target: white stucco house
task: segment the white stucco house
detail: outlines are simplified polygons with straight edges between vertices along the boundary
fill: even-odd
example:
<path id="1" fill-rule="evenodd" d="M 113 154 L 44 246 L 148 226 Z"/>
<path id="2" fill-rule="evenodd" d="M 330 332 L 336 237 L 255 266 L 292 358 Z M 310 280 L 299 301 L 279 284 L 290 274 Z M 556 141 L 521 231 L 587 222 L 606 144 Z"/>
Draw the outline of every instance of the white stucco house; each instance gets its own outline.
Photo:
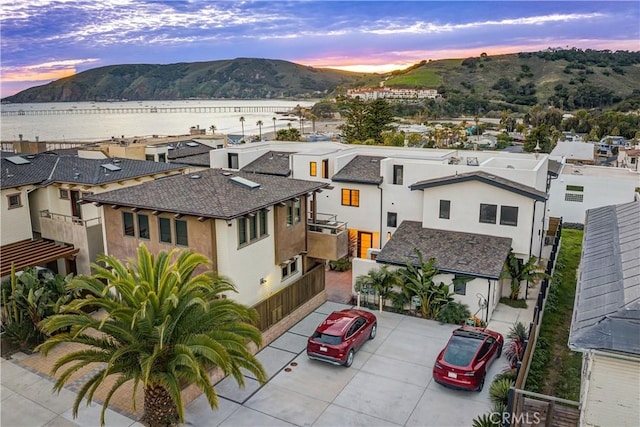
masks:
<path id="1" fill-rule="evenodd" d="M 580 264 L 578 274 L 574 309 L 568 344 L 570 348 L 583 354 L 580 401 L 581 405 L 580 426 L 637 426 L 640 418 L 640 329 L 640 200 L 629 203 L 599 207 L 587 211 Z"/>

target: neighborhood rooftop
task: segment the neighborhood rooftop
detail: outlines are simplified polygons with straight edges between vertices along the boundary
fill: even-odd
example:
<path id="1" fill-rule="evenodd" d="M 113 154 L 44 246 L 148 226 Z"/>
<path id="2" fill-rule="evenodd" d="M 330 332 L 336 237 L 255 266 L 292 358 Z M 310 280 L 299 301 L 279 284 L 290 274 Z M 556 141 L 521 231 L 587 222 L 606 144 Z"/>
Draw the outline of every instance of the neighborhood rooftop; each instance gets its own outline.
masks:
<path id="1" fill-rule="evenodd" d="M 367 184 L 373 184 L 377 185 L 381 184 L 383 180 L 380 174 L 380 161 L 386 157 L 376 156 L 357 155 L 346 165 L 332 177 L 332 181 L 341 182 L 347 182 Z"/>
<path id="2" fill-rule="evenodd" d="M 190 174 L 169 177 L 126 188 L 88 196 L 84 200 L 109 205 L 124 206 L 211 218 L 232 219 L 317 190 L 329 186 L 325 183 L 308 181 L 263 174 L 251 174 L 240 172 L 230 172 L 220 169 L 207 169 Z M 245 180 L 258 184 L 256 188 L 242 184 Z M 234 181 L 234 176 L 244 179 Z"/>
<path id="3" fill-rule="evenodd" d="M 275 151 L 269 151 L 242 168 L 242 172 L 275 175 L 287 177 L 291 175 L 291 170 L 289 161 L 291 152 Z"/>

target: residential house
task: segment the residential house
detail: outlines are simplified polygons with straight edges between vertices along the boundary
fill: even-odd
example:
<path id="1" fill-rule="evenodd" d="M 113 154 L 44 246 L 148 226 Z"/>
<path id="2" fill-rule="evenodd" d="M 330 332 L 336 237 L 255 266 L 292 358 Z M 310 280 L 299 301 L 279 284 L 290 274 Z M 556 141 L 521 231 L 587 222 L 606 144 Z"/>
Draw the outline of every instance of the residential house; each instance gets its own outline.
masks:
<path id="1" fill-rule="evenodd" d="M 612 204 L 619 204 L 632 201 L 637 193 L 637 189 L 640 185 L 640 173 L 626 169 L 610 167 L 573 164 L 563 164 L 557 173 L 557 178 L 552 180 L 550 184 L 548 209 L 551 217 L 562 217 L 564 222 L 585 223 L 585 215 L 588 210 Z"/>
<path id="2" fill-rule="evenodd" d="M 583 354 L 580 401 L 581 405 L 580 426 L 637 426 L 640 419 L 640 330 L 640 200 L 623 204 L 605 206 L 587 210 L 580 265 L 578 273 L 575 302 L 568 343 L 570 348 Z"/>
<path id="3" fill-rule="evenodd" d="M 618 156 L 616 164 L 617 167 L 626 168 L 632 171 L 636 172 L 640 171 L 639 165 L 640 161 L 640 149 L 636 148 L 628 148 L 630 149 L 621 148 L 618 152 Z"/>
<path id="4" fill-rule="evenodd" d="M 151 180 L 184 172 L 185 166 L 118 158 L 110 159 L 101 158 L 91 159 L 74 156 L 45 154 L 22 156 L 16 155 L 2 158 L 2 193 L 6 202 L 2 207 L 1 226 L 3 258 L 2 277 L 13 262 L 20 267 L 53 263 L 52 270 L 62 273 L 72 273 L 90 274 L 90 264 L 103 249 L 102 227 L 98 211 L 94 206 L 81 203 L 84 196 L 135 185 Z M 74 264 L 58 263 L 49 256 L 43 261 L 44 249 L 39 247 L 41 240 L 78 249 Z M 20 248 L 24 253 L 6 256 L 9 245 L 22 242 Z"/>
<path id="5" fill-rule="evenodd" d="M 592 143 L 570 140 L 560 140 L 549 155 L 551 159 L 564 163 L 576 163 L 592 165 L 596 164 L 595 145 Z"/>
<path id="6" fill-rule="evenodd" d="M 239 294 L 227 295 L 244 304 L 254 306 L 300 280 L 310 271 L 320 265 L 324 281 L 324 261 L 345 256 L 347 249 L 347 234 L 345 225 L 313 223 L 315 212 L 309 210 L 317 193 L 328 188 L 328 184 L 263 174 L 238 172 L 219 169 L 207 169 L 197 173 L 171 177 L 104 193 L 88 196 L 84 199 L 98 205 L 102 213 L 106 252 L 119 259 L 127 259 L 135 255 L 138 246 L 143 243 L 153 252 L 178 248 L 189 248 L 211 259 L 211 269 L 230 278 L 238 286 Z M 277 320 L 288 313 L 279 312 L 274 315 Z"/>
<path id="7" fill-rule="evenodd" d="M 510 246 L 519 258 L 525 260 L 532 256 L 541 257 L 546 220 L 546 193 L 549 183 L 548 158 L 544 155 L 455 150 L 357 146 L 334 143 L 285 144 L 253 144 L 249 147 L 238 146 L 212 152 L 212 165 L 237 170 L 274 174 L 308 180 L 316 180 L 331 185 L 335 190 L 317 196 L 317 212 L 333 214 L 347 223 L 353 253 L 353 279 L 380 265 L 385 258 L 378 258 L 393 241 L 406 222 L 414 229 L 417 222 L 432 239 L 442 234 L 429 234 L 431 229 L 452 234 L 447 239 L 464 241 L 470 233 L 480 240 L 484 235 L 496 238 L 496 248 L 502 248 L 508 240 L 507 250 L 496 249 L 496 256 L 503 266 Z M 488 302 L 495 303 L 503 293 L 502 287 L 507 285 L 499 280 L 499 272 L 470 270 L 454 270 L 459 274 L 477 275 L 478 282 L 470 282 L 469 291 L 457 298 L 477 308 L 481 294 L 483 308 Z M 442 260 L 437 268 L 452 268 L 449 261 Z M 460 254 L 468 250 L 461 242 Z"/>

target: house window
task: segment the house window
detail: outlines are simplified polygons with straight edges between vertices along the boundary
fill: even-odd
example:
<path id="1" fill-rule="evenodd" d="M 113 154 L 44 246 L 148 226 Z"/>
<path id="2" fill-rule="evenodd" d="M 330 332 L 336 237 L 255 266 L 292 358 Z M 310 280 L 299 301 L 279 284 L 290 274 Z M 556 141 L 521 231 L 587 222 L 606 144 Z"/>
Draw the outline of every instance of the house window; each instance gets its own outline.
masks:
<path id="1" fill-rule="evenodd" d="M 238 169 L 239 164 L 238 159 L 238 154 L 236 153 L 228 153 L 228 168 L 233 169 Z"/>
<path id="2" fill-rule="evenodd" d="M 148 161 L 155 161 L 154 155 L 148 154 L 145 155 L 145 160 Z"/>
<path id="3" fill-rule="evenodd" d="M 501 206 L 500 223 L 502 225 L 517 226 L 518 222 L 518 207 L 506 206 Z"/>
<path id="4" fill-rule="evenodd" d="M 439 218 L 442 219 L 450 219 L 450 203 L 452 203 L 448 200 L 440 200 L 439 205 Z"/>
<path id="5" fill-rule="evenodd" d="M 485 204 L 480 204 L 480 216 L 479 221 L 482 223 L 488 223 L 495 224 L 497 215 L 497 205 Z"/>
<path id="6" fill-rule="evenodd" d="M 328 179 L 329 177 L 329 163 L 328 159 L 323 159 L 322 162 L 322 178 Z"/>
<path id="7" fill-rule="evenodd" d="M 166 155 L 164 153 L 160 153 L 159 155 L 158 153 L 158 161 L 164 163 L 166 162 Z"/>
<path id="8" fill-rule="evenodd" d="M 238 239 L 239 245 L 242 245 L 247 243 L 248 242 L 247 233 L 247 226 L 246 219 L 244 218 L 238 218 L 237 222 L 238 224 Z"/>
<path id="9" fill-rule="evenodd" d="M 187 222 L 183 220 L 175 220 L 174 225 L 175 225 L 176 241 L 176 245 L 184 246 L 188 246 L 188 241 Z"/>
<path id="10" fill-rule="evenodd" d="M 359 205 L 359 190 L 343 189 L 342 190 L 342 195 L 341 204 L 345 206 L 349 206 L 358 207 Z"/>
<path id="11" fill-rule="evenodd" d="M 297 263 L 298 259 L 294 258 L 287 263 L 282 265 L 281 269 L 282 273 L 282 280 L 283 280 L 295 274 L 298 270 Z"/>
<path id="12" fill-rule="evenodd" d="M 310 162 L 310 176 L 317 176 L 317 162 Z"/>
<path id="13" fill-rule="evenodd" d="M 388 212 L 387 215 L 387 226 L 390 227 L 397 227 L 397 213 L 393 212 Z"/>
<path id="14" fill-rule="evenodd" d="M 69 198 L 69 191 L 66 189 L 59 189 L 59 197 L 60 199 L 64 199 L 68 200 Z"/>
<path id="15" fill-rule="evenodd" d="M 293 200 L 287 201 L 287 226 L 291 226 L 295 224 L 300 223 L 301 219 L 301 202 L 299 198 Z"/>
<path id="16" fill-rule="evenodd" d="M 249 223 L 249 240 L 252 241 L 257 239 L 258 235 L 258 228 L 257 217 L 254 215 L 247 218 L 247 222 Z"/>
<path id="17" fill-rule="evenodd" d="M 268 211 L 264 210 L 262 210 L 258 212 L 259 218 L 259 231 L 260 237 L 266 236 L 268 233 L 267 221 L 268 217 Z"/>
<path id="18" fill-rule="evenodd" d="M 22 195 L 18 194 L 7 195 L 8 201 L 8 208 L 11 209 L 18 208 L 22 206 L 21 201 L 21 196 Z"/>
<path id="19" fill-rule="evenodd" d="M 150 238 L 149 227 L 149 220 L 147 215 L 138 214 L 137 216 L 138 222 L 138 230 L 139 238 L 144 239 L 148 239 Z"/>
<path id="20" fill-rule="evenodd" d="M 466 295 L 467 285 L 468 282 L 473 279 L 472 277 L 455 275 L 453 281 L 454 289 L 454 293 L 458 295 Z"/>
<path id="21" fill-rule="evenodd" d="M 403 183 L 403 165 L 394 165 L 393 168 L 393 184 L 398 185 L 402 185 Z"/>
<path id="22" fill-rule="evenodd" d="M 134 223 L 133 213 L 129 212 L 123 212 L 123 223 L 124 235 L 127 236 L 135 236 L 135 232 Z"/>
<path id="23" fill-rule="evenodd" d="M 159 241 L 165 243 L 172 243 L 171 234 L 170 220 L 167 218 L 159 218 Z"/>

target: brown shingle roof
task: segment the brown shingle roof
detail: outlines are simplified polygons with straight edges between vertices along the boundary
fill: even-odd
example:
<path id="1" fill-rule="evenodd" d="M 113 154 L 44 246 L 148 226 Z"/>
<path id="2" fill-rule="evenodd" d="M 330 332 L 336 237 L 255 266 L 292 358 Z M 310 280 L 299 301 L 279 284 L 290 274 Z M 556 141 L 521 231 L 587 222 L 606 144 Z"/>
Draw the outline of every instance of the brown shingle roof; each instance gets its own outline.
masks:
<path id="1" fill-rule="evenodd" d="M 355 157 L 331 178 L 333 181 L 340 182 L 347 182 L 379 185 L 383 180 L 380 174 L 380 161 L 386 157 L 378 156 L 367 156 L 359 155 Z"/>
<path id="2" fill-rule="evenodd" d="M 414 221 L 404 221 L 386 244 L 376 259 L 377 262 L 399 265 L 405 265 L 410 261 L 417 264 L 418 260 L 415 249 L 421 250 L 425 261 L 431 258 L 436 258 L 435 265 L 440 271 L 450 273 L 457 273 L 494 279 L 499 278 L 511 246 L 512 239 L 479 234 L 434 229 L 422 227 L 422 223 Z"/>
<path id="3" fill-rule="evenodd" d="M 410 190 L 421 190 L 427 188 L 453 184 L 469 181 L 478 181 L 509 191 L 534 199 L 542 201 L 546 200 L 547 194 L 544 192 L 508 179 L 486 173 L 482 171 L 476 171 L 455 175 L 442 177 L 421 181 L 410 185 Z"/>
<path id="4" fill-rule="evenodd" d="M 244 172 L 274 175 L 288 177 L 291 173 L 289 158 L 292 153 L 288 152 L 270 151 L 240 169 Z"/>
<path id="5" fill-rule="evenodd" d="M 232 219 L 278 203 L 328 186 L 327 183 L 300 180 L 268 175 L 225 171 L 221 169 L 207 169 L 196 173 L 164 178 L 134 186 L 94 195 L 86 196 L 83 200 L 105 204 L 132 207 L 213 218 Z M 232 177 L 241 177 L 259 184 L 259 188 L 251 188 L 233 181 Z"/>

